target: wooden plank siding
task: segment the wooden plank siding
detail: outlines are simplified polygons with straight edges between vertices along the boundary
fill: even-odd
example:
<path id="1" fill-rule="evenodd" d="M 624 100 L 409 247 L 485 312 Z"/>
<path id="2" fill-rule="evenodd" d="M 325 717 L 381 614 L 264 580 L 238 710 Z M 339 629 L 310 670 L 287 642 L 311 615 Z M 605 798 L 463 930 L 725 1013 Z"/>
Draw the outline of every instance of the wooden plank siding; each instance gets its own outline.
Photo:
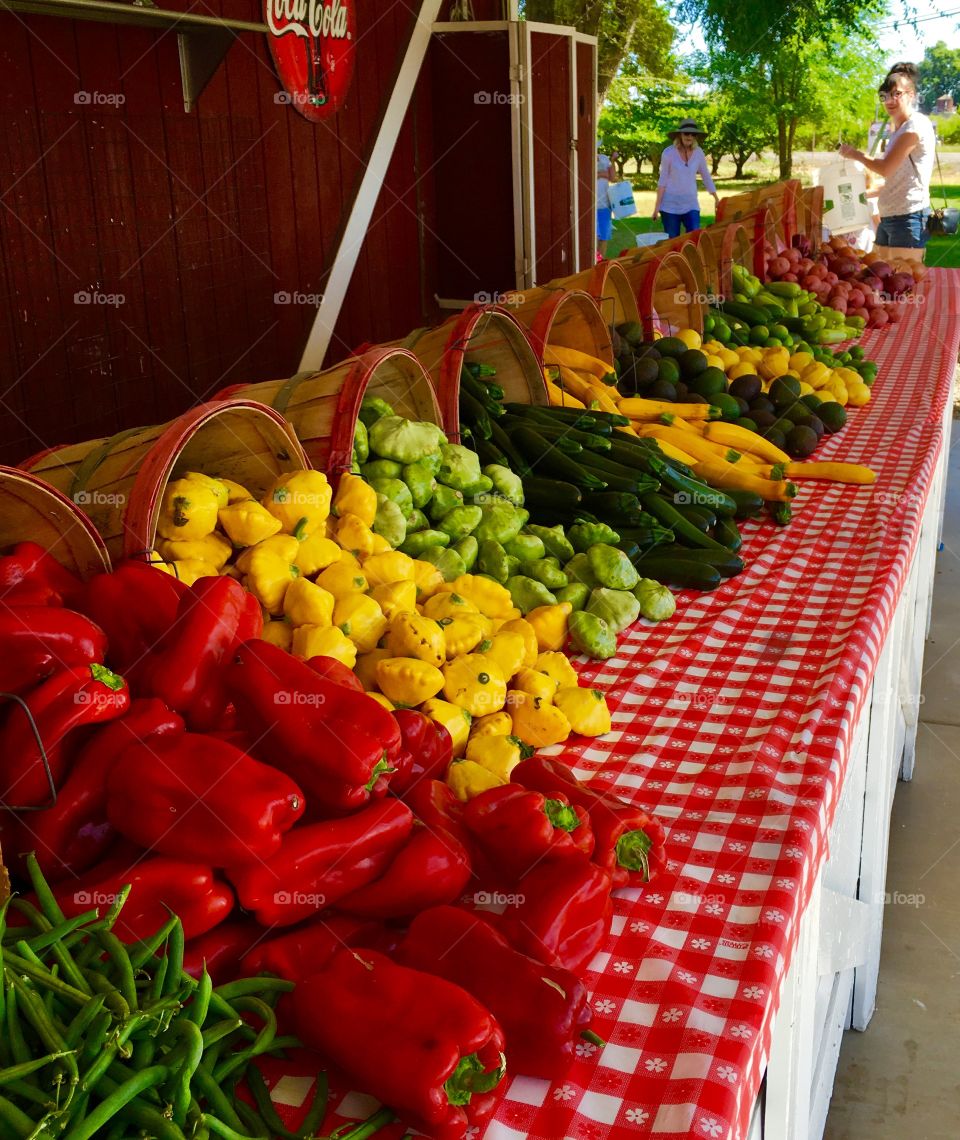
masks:
<path id="1" fill-rule="evenodd" d="M 269 379 L 295 370 L 315 309 L 307 304 L 275 303 L 275 293 L 318 293 L 413 24 L 415 10 L 401 0 L 356 0 L 358 34 L 354 78 L 343 110 L 331 120 L 312 126 L 274 97 L 279 89 L 265 37 L 242 34 L 190 115 L 183 112 L 176 35 L 43 17 L 0 14 L 0 360 L 0 461 L 14 463 L 42 449 L 172 417 L 228 384 Z M 420 280 L 421 264 L 435 270 L 436 255 L 421 256 L 421 234 L 435 228 L 433 191 L 416 181 L 430 167 L 433 103 L 418 90 L 415 113 L 407 116 L 331 347 L 328 364 L 343 357 L 361 340 L 397 337 L 435 317 L 435 279 Z M 245 20 L 262 19 L 260 0 L 211 0 L 210 11 Z M 122 305 L 77 304 L 77 293 L 123 295 Z M 78 105 L 76 92 L 123 99 Z M 165 6 L 187 6 L 186 0 L 164 0 Z"/>

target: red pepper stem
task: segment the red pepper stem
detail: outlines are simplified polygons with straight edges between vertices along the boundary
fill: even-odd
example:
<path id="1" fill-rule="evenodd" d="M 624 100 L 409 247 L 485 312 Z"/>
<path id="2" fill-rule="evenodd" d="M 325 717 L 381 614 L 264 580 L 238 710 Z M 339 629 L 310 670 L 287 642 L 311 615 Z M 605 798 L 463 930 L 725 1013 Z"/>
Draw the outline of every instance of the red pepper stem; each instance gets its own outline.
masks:
<path id="1" fill-rule="evenodd" d="M 365 1140 L 397 1119 L 396 1115 L 390 1108 L 381 1108 L 365 1121 L 351 1127 L 345 1132 L 340 1128 L 336 1129 L 326 1140 Z"/>
<path id="2" fill-rule="evenodd" d="M 591 1030 L 586 1029 L 581 1032 L 580 1036 L 583 1040 L 593 1044 L 600 1048 L 606 1047 L 607 1042 L 594 1032 Z"/>

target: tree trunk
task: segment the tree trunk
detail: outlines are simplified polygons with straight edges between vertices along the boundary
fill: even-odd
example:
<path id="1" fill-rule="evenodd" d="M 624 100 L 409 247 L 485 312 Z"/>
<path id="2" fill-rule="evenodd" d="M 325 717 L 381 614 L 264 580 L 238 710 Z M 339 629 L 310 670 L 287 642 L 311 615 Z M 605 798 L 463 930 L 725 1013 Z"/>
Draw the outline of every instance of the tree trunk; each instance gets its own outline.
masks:
<path id="1" fill-rule="evenodd" d="M 779 177 L 782 181 L 791 178 L 792 156 L 788 138 L 787 119 L 785 115 L 778 113 L 777 118 Z"/>
<path id="2" fill-rule="evenodd" d="M 745 164 L 749 159 L 752 152 L 746 153 L 741 151 L 734 152 L 734 159 L 736 167 L 734 177 L 735 181 L 745 178 L 744 169 Z"/>
<path id="3" fill-rule="evenodd" d="M 718 154 L 713 154 L 711 157 L 711 176 L 717 176 L 720 162 L 723 156 Z"/>

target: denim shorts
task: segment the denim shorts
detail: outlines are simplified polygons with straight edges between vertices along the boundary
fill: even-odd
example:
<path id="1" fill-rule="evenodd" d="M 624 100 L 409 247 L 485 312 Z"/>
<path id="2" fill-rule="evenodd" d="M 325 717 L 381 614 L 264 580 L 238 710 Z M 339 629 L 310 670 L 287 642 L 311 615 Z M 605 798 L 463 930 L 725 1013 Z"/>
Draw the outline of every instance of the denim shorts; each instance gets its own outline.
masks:
<path id="1" fill-rule="evenodd" d="M 927 220 L 931 213 L 930 209 L 923 209 L 908 214 L 898 215 L 882 218 L 876 233 L 875 244 L 887 247 L 912 248 L 923 248 L 927 243 L 929 235 L 926 229 Z"/>
<path id="2" fill-rule="evenodd" d="M 597 239 L 603 241 L 609 241 L 612 235 L 612 210 L 609 208 L 597 208 Z"/>

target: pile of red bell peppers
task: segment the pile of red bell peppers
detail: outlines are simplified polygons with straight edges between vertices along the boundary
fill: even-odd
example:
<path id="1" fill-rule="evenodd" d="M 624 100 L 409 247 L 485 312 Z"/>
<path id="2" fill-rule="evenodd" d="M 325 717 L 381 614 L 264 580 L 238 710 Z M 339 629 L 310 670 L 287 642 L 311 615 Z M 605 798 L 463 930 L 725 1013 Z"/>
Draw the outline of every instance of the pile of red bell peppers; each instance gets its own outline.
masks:
<path id="1" fill-rule="evenodd" d="M 127 941 L 143 937 L 176 911 L 187 934 L 186 966 L 198 972 L 203 961 L 218 980 L 270 970 L 299 984 L 281 1012 L 304 1042 L 415 1127 L 436 1138 L 459 1137 L 493 1112 L 504 1070 L 552 1079 L 563 1073 L 591 1019 L 581 976 L 609 932 L 612 888 L 647 880 L 663 860 L 663 828 L 640 809 L 584 786 L 561 762 L 533 756 L 514 769 L 512 782 L 460 803 L 443 780 L 452 755 L 448 731 L 412 709 L 390 712 L 364 693 L 354 673 L 330 658 L 298 659 L 259 638 L 263 623 L 258 603 L 232 577 L 203 578 L 190 587 L 135 561 L 82 584 L 34 544 L 22 543 L 0 561 L 0 691 L 10 695 L 0 708 L 0 780 L 3 850 L 15 874 L 18 854 L 34 850 L 67 916 L 112 902 L 124 882 L 134 886 L 116 930 Z"/>

